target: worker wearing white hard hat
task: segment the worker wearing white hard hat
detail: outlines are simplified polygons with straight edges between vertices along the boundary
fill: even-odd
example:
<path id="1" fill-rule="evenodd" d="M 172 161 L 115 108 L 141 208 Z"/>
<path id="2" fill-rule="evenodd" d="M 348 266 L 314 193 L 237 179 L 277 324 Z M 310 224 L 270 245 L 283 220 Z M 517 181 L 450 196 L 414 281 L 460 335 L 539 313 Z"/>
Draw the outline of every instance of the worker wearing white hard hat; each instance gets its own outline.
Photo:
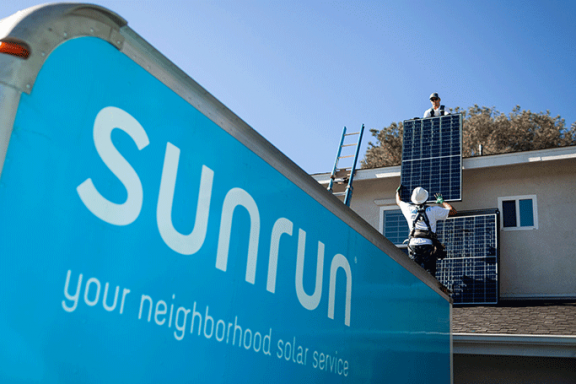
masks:
<path id="1" fill-rule="evenodd" d="M 420 204 L 424 204 L 428 199 L 428 193 L 425 189 L 421 187 L 418 187 L 414 189 L 411 197 L 411 201 L 416 205 Z"/>
<path id="2" fill-rule="evenodd" d="M 412 204 L 402 201 L 400 195 L 402 184 L 397 188 L 396 201 L 407 221 L 410 231 L 410 235 L 408 243 L 411 258 L 431 274 L 435 276 L 437 259 L 442 256 L 443 248 L 436 238 L 436 230 L 438 221 L 447 219 L 449 215 L 453 215 L 457 212 L 451 205 L 444 201 L 441 194 L 436 194 L 436 203 L 442 206 L 428 206 L 425 204 L 428 200 L 429 194 L 424 188 L 418 187 L 413 190 L 411 197 Z"/>

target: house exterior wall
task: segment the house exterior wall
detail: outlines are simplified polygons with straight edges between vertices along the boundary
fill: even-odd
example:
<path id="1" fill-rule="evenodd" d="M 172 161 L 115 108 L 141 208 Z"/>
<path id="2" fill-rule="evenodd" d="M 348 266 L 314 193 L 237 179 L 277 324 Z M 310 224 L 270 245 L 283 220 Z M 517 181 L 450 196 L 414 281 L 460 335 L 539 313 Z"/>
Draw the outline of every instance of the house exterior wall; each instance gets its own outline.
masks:
<path id="1" fill-rule="evenodd" d="M 563 160 L 527 162 L 517 164 L 471 169 L 464 169 L 463 174 L 463 201 L 452 203 L 458 211 L 498 208 L 498 197 L 535 195 L 537 204 L 537 229 L 523 230 L 500 229 L 500 297 L 513 299 L 530 298 L 576 298 L 576 237 L 576 159 L 565 159 Z M 382 206 L 395 206 L 395 191 L 400 181 L 399 175 L 390 177 L 362 179 L 354 181 L 354 192 L 350 207 L 378 230 L 382 230 L 380 220 Z"/>
<path id="2" fill-rule="evenodd" d="M 576 382 L 576 372 L 574 368 L 574 358 L 533 357 L 515 356 L 458 355 L 454 354 L 454 384 L 507 383 L 530 383 L 571 384 Z"/>

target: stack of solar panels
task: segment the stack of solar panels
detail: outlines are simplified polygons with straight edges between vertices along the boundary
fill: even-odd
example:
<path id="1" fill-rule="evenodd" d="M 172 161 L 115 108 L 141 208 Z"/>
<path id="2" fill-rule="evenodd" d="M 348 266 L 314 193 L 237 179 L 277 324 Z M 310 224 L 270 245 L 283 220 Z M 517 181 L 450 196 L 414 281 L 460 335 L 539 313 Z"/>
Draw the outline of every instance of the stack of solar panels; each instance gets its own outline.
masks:
<path id="1" fill-rule="evenodd" d="M 421 186 L 429 192 L 429 201 L 434 200 L 435 193 L 441 193 L 446 201 L 462 201 L 462 114 L 453 114 L 433 118 L 409 120 L 404 121 L 403 126 L 404 131 L 401 172 L 401 183 L 404 187 L 401 197 L 403 201 L 409 201 L 411 192 L 415 188 Z"/>
<path id="2" fill-rule="evenodd" d="M 436 277 L 440 282 L 451 290 L 454 304 L 497 304 L 499 292 L 498 285 L 499 240 L 498 236 L 499 214 L 497 209 L 483 211 L 463 212 L 444 221 L 437 222 L 437 235 L 440 242 L 446 245 L 448 255 L 444 260 L 438 261 Z"/>

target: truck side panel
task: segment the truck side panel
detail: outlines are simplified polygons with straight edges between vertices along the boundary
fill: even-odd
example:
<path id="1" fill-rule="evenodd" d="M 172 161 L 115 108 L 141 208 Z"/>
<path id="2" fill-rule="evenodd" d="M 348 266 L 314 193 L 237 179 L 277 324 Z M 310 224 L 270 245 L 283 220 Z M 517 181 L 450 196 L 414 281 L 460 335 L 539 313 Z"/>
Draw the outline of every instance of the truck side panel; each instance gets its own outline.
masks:
<path id="1" fill-rule="evenodd" d="M 21 94 L 0 179 L 0 335 L 0 378 L 7 381 L 74 382 L 327 382 L 414 382 L 445 383 L 451 380 L 450 302 L 415 274 L 345 222 L 248 147 L 111 44 L 94 36 L 67 40 L 52 51 L 39 72 L 31 92 Z"/>

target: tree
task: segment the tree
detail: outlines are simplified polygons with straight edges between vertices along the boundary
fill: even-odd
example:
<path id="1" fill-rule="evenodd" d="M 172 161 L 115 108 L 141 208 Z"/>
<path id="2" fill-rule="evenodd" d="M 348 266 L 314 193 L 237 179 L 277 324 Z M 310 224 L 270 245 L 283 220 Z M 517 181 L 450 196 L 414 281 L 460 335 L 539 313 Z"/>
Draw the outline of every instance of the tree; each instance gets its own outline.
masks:
<path id="1" fill-rule="evenodd" d="M 389 126 L 379 131 L 375 129 L 370 129 L 371 135 L 377 138 L 376 144 L 373 144 L 370 140 L 365 157 L 361 162 L 361 168 L 373 168 L 397 165 L 401 164 L 403 129 L 403 122 L 398 123 L 393 123 Z"/>
<path id="2" fill-rule="evenodd" d="M 549 110 L 545 113 L 534 113 L 529 110 L 525 111 L 518 106 L 507 116 L 494 108 L 482 107 L 475 105 L 466 111 L 457 107 L 449 112 L 463 114 L 463 157 L 480 156 L 480 144 L 484 155 L 516 152 L 576 145 L 576 122 L 571 125 L 570 129 L 566 128 L 564 119 L 559 116 L 551 117 Z M 377 140 L 376 144 L 369 142 L 367 151 L 362 162 L 362 168 L 372 168 L 399 165 L 401 162 L 403 123 L 393 123 L 379 131 L 375 129 L 370 130 L 372 134 Z"/>

